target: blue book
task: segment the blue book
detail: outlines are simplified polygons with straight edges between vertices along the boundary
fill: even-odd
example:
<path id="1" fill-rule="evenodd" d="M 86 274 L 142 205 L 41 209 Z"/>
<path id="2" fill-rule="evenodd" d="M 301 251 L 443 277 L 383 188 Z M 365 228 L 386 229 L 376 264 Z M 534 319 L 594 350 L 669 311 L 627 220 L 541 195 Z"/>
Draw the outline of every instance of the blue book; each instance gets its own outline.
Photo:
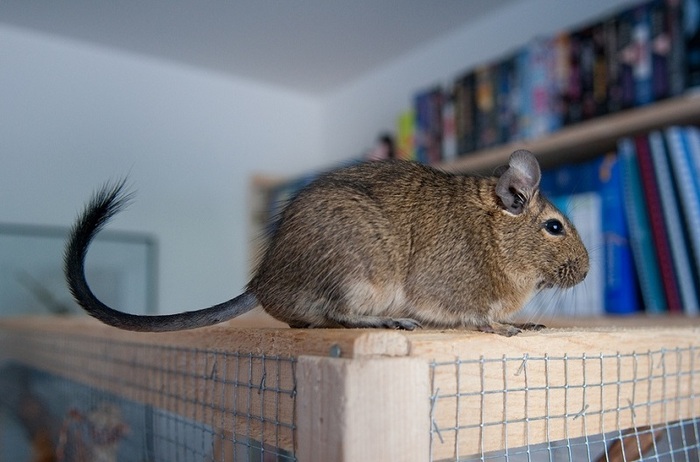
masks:
<path id="1" fill-rule="evenodd" d="M 657 181 L 664 219 L 672 258 L 683 308 L 686 314 L 700 314 L 700 302 L 694 280 L 691 258 L 689 253 L 687 241 L 683 231 L 683 222 L 677 199 L 676 190 L 662 133 L 658 131 L 653 131 L 649 135 L 651 154 Z"/>
<path id="2" fill-rule="evenodd" d="M 624 209 L 628 220 L 631 246 L 645 308 L 648 313 L 660 313 L 665 312 L 667 308 L 657 259 L 654 249 L 654 245 L 651 233 L 649 218 L 647 214 L 639 169 L 633 140 L 629 138 L 624 138 L 618 141 L 618 152 L 622 166 Z"/>
<path id="3" fill-rule="evenodd" d="M 595 169 L 596 186 L 601 196 L 603 216 L 603 243 L 605 251 L 605 302 L 606 312 L 614 314 L 624 314 L 638 312 L 641 308 L 638 297 L 638 290 L 632 252 L 630 245 L 628 224 L 625 214 L 620 212 L 625 208 L 623 196 L 622 169 L 619 156 L 612 154 L 604 156 L 593 165 Z"/>
<path id="4" fill-rule="evenodd" d="M 688 128 L 670 127 L 665 130 L 668 143 L 670 163 L 674 174 L 679 196 L 680 207 L 682 211 L 685 227 L 688 231 L 690 253 L 692 257 L 696 279 L 700 268 L 700 220 L 700 183 L 699 174 L 700 168 L 695 165 L 694 151 L 700 149 L 700 140 L 698 140 L 697 133 Z"/>

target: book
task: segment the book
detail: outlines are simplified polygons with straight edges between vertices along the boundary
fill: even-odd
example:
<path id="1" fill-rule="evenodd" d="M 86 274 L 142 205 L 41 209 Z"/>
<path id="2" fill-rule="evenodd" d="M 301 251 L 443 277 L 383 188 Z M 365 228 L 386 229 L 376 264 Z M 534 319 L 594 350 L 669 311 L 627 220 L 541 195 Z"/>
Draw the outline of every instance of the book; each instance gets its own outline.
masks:
<path id="1" fill-rule="evenodd" d="M 634 140 L 643 192 L 649 219 L 651 235 L 659 267 L 661 279 L 666 299 L 668 311 L 678 313 L 683 311 L 681 299 L 677 283 L 677 278 L 670 249 L 658 186 L 648 138 L 646 135 L 637 135 Z"/>
<path id="2" fill-rule="evenodd" d="M 592 26 L 590 39 L 592 51 L 592 69 L 590 99 L 590 109 L 586 110 L 584 114 L 585 119 L 605 115 L 608 111 L 609 80 L 608 75 L 609 71 L 608 67 L 609 61 L 607 58 L 607 38 L 606 36 L 607 30 L 605 22 L 599 22 Z"/>
<path id="3" fill-rule="evenodd" d="M 682 33 L 682 9 L 679 0 L 652 0 L 649 5 L 650 47 L 651 56 L 653 100 L 659 100 L 680 94 L 684 88 L 684 56 L 685 48 Z"/>
<path id="4" fill-rule="evenodd" d="M 455 126 L 458 149 L 458 154 L 461 156 L 473 151 L 476 149 L 475 114 L 475 104 L 474 100 L 475 92 L 475 76 L 473 72 L 469 72 L 458 78 L 455 84 L 454 92 L 455 102 Z"/>
<path id="5" fill-rule="evenodd" d="M 414 144 L 415 155 L 418 162 L 432 164 L 440 162 L 442 154 L 442 114 L 443 94 L 442 90 L 439 86 L 435 86 L 423 91 L 418 92 L 414 98 L 415 121 Z"/>
<path id="6" fill-rule="evenodd" d="M 414 148 L 415 116 L 415 112 L 412 108 L 404 111 L 397 117 L 397 134 L 396 138 L 397 142 L 397 158 L 404 160 L 416 160 Z"/>
<path id="7" fill-rule="evenodd" d="M 607 100 L 607 113 L 613 113 L 623 109 L 622 100 L 622 88 L 620 74 L 621 64 L 618 58 L 618 37 L 619 33 L 618 29 L 619 19 L 619 15 L 614 15 L 604 21 L 605 46 L 605 54 L 607 62 L 606 71 L 607 69 L 607 89 L 608 93 Z"/>
<path id="8" fill-rule="evenodd" d="M 691 315 L 700 314 L 700 301 L 694 276 L 682 219 L 673 178 L 670 167 L 663 136 L 660 131 L 652 131 L 649 135 L 649 141 L 652 159 L 656 175 L 660 199 L 675 271 L 676 279 L 683 307 L 685 313 Z"/>
<path id="9" fill-rule="evenodd" d="M 651 45 L 651 27 L 649 15 L 649 3 L 645 3 L 631 9 L 630 14 L 632 15 L 633 27 L 632 35 L 634 51 L 629 54 L 632 60 L 634 83 L 635 106 L 640 106 L 653 102 L 652 58 Z"/>
<path id="10" fill-rule="evenodd" d="M 510 55 L 501 61 L 497 67 L 497 87 L 496 98 L 498 114 L 498 143 L 506 143 L 517 140 L 519 131 L 518 126 L 519 94 L 517 68 L 517 55 Z"/>
<path id="11" fill-rule="evenodd" d="M 569 37 L 569 58 L 568 81 L 564 97 L 564 125 L 577 123 L 583 120 L 583 100 L 582 77 L 582 38 L 580 33 L 572 32 Z"/>
<path id="12" fill-rule="evenodd" d="M 554 84 L 555 80 L 555 61 L 554 40 L 549 37 L 540 37 L 532 40 L 520 50 L 517 60 L 520 94 L 520 117 L 518 122 L 520 139 L 534 139 L 558 130 L 563 124 L 562 115 L 559 110 L 558 97 Z"/>
<path id="13" fill-rule="evenodd" d="M 685 20 L 684 15 L 683 0 L 665 0 L 664 3 L 667 9 L 666 19 L 668 22 L 667 29 L 670 42 L 670 50 L 668 56 L 669 88 L 669 96 L 674 96 L 682 94 L 686 88 L 686 47 L 684 37 L 684 24 Z"/>
<path id="14" fill-rule="evenodd" d="M 648 313 L 661 313 L 666 311 L 666 303 L 661 280 L 658 263 L 654 249 L 646 207 L 641 179 L 633 140 L 629 138 L 624 138 L 618 141 L 618 152 L 622 166 L 624 208 L 627 218 L 629 227 L 631 248 L 641 290 L 644 307 Z"/>
<path id="15" fill-rule="evenodd" d="M 620 97 L 619 103 L 620 109 L 626 109 L 634 106 L 636 102 L 635 78 L 634 74 L 637 51 L 634 37 L 635 23 L 633 10 L 625 10 L 618 15 L 617 20 L 617 48 L 616 59 L 618 63 L 617 76 L 617 85 L 619 89 Z"/>
<path id="16" fill-rule="evenodd" d="M 622 174 L 622 168 L 619 156 L 613 152 L 591 162 L 591 167 L 595 176 L 595 183 L 594 188 L 599 191 L 601 197 L 603 214 L 602 223 L 605 275 L 605 309 L 608 314 L 628 314 L 637 312 L 641 310 L 638 294 L 639 289 L 637 283 L 629 235 L 629 228 L 625 214 L 620 212 L 624 209 Z"/>
<path id="17" fill-rule="evenodd" d="M 457 157 L 458 153 L 457 139 L 455 121 L 455 103 L 454 92 L 452 88 L 445 91 L 442 110 L 442 157 L 443 161 L 452 161 Z"/>
<path id="18" fill-rule="evenodd" d="M 700 150 L 700 138 L 695 130 L 674 126 L 666 129 L 666 135 L 668 143 L 670 162 L 678 189 L 680 206 L 689 238 L 689 248 L 693 264 L 693 270 L 698 282 L 697 276 L 700 271 L 700 225 L 700 181 L 699 176 L 700 166 L 696 167 L 693 151 Z"/>
<path id="19" fill-rule="evenodd" d="M 487 64 L 478 67 L 475 71 L 475 105 L 476 109 L 475 113 L 476 135 L 476 149 L 482 149 L 494 146 L 498 143 L 499 116 L 497 104 L 497 68 L 495 65 Z"/>
<path id="20" fill-rule="evenodd" d="M 553 38 L 553 76 L 554 80 L 553 83 L 554 87 L 553 102 L 556 113 L 560 116 L 560 123 L 563 127 L 566 121 L 566 114 L 567 110 L 566 103 L 566 95 L 568 88 L 570 76 L 570 35 L 566 32 L 558 32 Z"/>
<path id="21" fill-rule="evenodd" d="M 684 39 L 685 53 L 685 84 L 686 88 L 692 88 L 700 85 L 700 0 L 683 0 L 683 6 Z"/>

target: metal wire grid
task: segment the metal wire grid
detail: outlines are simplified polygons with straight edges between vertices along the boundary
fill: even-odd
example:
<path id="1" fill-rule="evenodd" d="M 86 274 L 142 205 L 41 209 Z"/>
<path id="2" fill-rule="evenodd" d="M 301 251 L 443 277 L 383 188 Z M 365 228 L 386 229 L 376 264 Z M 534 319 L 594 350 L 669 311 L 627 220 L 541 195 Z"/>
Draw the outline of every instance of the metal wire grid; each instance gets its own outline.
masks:
<path id="1" fill-rule="evenodd" d="M 700 381 L 699 349 L 693 346 L 639 353 L 587 356 L 533 356 L 469 359 L 458 359 L 431 363 L 432 394 L 431 399 L 431 460 L 480 461 L 492 460 L 513 461 L 579 461 L 636 460 L 639 453 L 642 460 L 667 461 L 700 461 L 700 397 L 696 396 Z M 440 390 L 440 374 L 454 377 L 447 390 Z M 502 449 L 494 450 L 485 444 L 494 437 L 503 443 Z M 525 444 L 515 445 L 508 440 L 515 434 L 524 436 Z M 444 445 L 451 445 L 449 458 L 435 456 L 444 453 Z M 611 390 L 616 392 L 616 399 L 605 398 Z M 574 429 L 583 429 L 582 435 L 575 435 Z M 589 434 L 592 428 L 604 431 Z M 478 450 L 466 452 L 475 445 Z M 551 437 L 564 433 L 564 438 Z"/>
<path id="2" fill-rule="evenodd" d="M 45 402 L 53 420 L 60 423 L 54 433 L 55 444 L 61 449 L 60 438 L 95 437 L 90 431 L 91 420 L 103 421 L 106 415 L 116 415 L 116 425 L 129 430 L 119 437 L 114 448 L 120 461 L 292 461 L 294 443 L 295 359 L 245 353 L 124 342 L 85 336 L 49 336 L 34 332 L 1 332 L 0 337 L 0 367 L 16 367 L 4 358 L 19 359 L 51 374 L 41 374 L 34 370 L 26 373 L 27 385 Z"/>

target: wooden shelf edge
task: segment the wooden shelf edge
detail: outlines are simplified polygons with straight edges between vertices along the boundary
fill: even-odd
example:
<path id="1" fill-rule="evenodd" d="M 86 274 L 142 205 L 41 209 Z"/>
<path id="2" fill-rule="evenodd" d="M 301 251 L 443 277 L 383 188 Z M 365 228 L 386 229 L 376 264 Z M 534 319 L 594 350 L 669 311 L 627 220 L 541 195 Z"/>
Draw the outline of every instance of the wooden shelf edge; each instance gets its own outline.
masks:
<path id="1" fill-rule="evenodd" d="M 467 154 L 455 161 L 437 165 L 443 170 L 462 173 L 487 173 L 496 167 L 507 163 L 509 155 L 517 149 L 527 149 L 533 152 L 545 167 L 566 161 L 576 161 L 598 155 L 615 148 L 618 138 L 641 133 L 671 125 L 700 122 L 700 92 L 694 91 L 672 99 L 664 100 L 648 105 L 611 114 L 566 127 L 545 137 L 534 140 L 521 140 L 504 145 Z"/>
<path id="2" fill-rule="evenodd" d="M 557 339 L 555 343 L 566 344 L 568 340 L 577 337 L 586 338 L 598 336 L 607 340 L 625 332 L 633 332 L 642 339 L 652 338 L 662 332 L 670 333 L 672 339 L 674 335 L 697 337 L 700 330 L 700 317 L 672 316 L 651 317 L 647 316 L 630 317 L 576 318 L 559 319 L 542 321 L 550 328 L 540 332 L 526 332 L 515 337 L 508 338 L 466 330 L 418 330 L 412 332 L 374 329 L 297 329 L 266 327 L 237 327 L 233 324 L 227 323 L 200 329 L 168 333 L 143 333 L 124 331 L 107 326 L 87 316 L 67 317 L 40 316 L 0 318 L 0 335 L 4 331 L 39 332 L 49 335 L 63 335 L 81 337 L 95 337 L 111 341 L 227 351 L 241 351 L 271 355 L 296 357 L 301 355 L 322 356 L 337 356 L 346 358 L 411 356 L 416 352 L 415 345 L 435 345 L 436 351 L 455 348 L 455 344 L 470 345 L 483 345 L 490 352 L 497 344 L 508 350 L 517 345 L 525 351 L 530 346 Z"/>

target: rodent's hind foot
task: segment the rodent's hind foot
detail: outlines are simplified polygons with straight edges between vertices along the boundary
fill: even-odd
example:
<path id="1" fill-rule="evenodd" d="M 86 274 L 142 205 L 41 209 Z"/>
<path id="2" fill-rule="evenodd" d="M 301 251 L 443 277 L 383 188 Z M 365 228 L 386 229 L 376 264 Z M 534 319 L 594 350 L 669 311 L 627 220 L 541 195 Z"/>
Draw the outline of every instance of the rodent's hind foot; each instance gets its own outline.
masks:
<path id="1" fill-rule="evenodd" d="M 416 320 L 409 318 L 395 318 L 372 316 L 348 316 L 336 320 L 340 325 L 346 328 L 384 328 L 402 330 L 407 330 L 411 331 L 417 328 L 422 328 L 422 325 Z"/>
<path id="2" fill-rule="evenodd" d="M 514 325 L 499 323 L 492 323 L 476 326 L 478 331 L 488 333 L 492 333 L 504 336 L 509 337 L 519 334 L 522 330 Z"/>
<path id="3" fill-rule="evenodd" d="M 537 331 L 547 328 L 545 325 L 533 323 L 517 323 L 513 324 L 501 323 L 491 323 L 477 326 L 477 330 L 487 333 L 493 333 L 504 336 L 509 337 L 519 334 L 524 330 Z"/>
<path id="4" fill-rule="evenodd" d="M 546 326 L 541 324 L 533 323 L 516 323 L 512 325 L 522 330 L 528 330 L 539 331 L 546 328 Z"/>

